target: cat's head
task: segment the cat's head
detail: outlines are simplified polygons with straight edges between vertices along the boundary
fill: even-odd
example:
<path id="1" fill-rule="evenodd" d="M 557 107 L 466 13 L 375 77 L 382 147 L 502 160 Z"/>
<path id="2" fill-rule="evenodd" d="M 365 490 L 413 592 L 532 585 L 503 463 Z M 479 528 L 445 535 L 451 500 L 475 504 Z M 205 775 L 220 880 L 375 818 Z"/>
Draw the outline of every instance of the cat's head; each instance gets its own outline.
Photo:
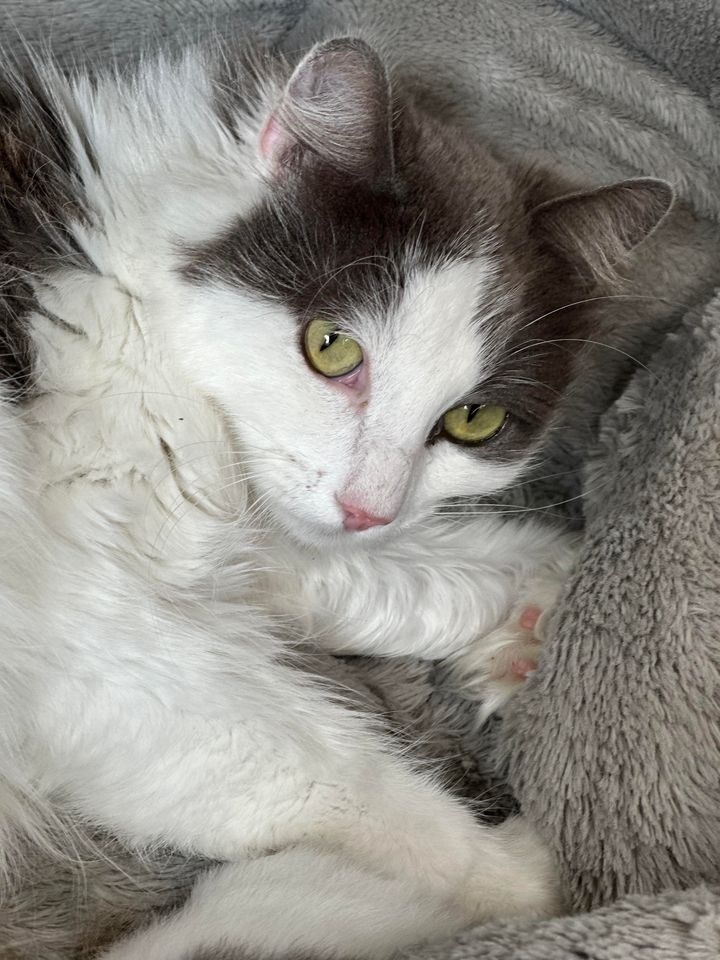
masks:
<path id="1" fill-rule="evenodd" d="M 547 179 L 499 160 L 491 151 L 393 97 L 385 69 L 376 54 L 362 42 L 343 38 L 316 47 L 299 66 L 261 128 L 255 147 L 268 189 L 249 213 L 188 255 L 183 275 L 195 288 L 196 360 L 204 354 L 205 384 L 224 405 L 247 451 L 253 483 L 274 519 L 306 541 L 384 536 L 423 516 L 445 498 L 493 493 L 513 483 L 534 454 L 571 380 L 577 343 L 588 335 L 582 310 L 560 309 L 587 296 L 596 276 L 646 236 L 669 209 L 671 190 L 657 181 L 641 180 L 547 201 Z"/>
<path id="2" fill-rule="evenodd" d="M 119 94 L 112 81 L 102 103 L 87 84 L 51 100 L 67 120 L 49 127 L 50 106 L 28 113 L 20 99 L 13 109 L 13 124 L 0 138 L 0 177 L 8 188 L 0 207 L 0 253 L 4 257 L 3 234 L 32 244 L 56 244 L 58 215 L 44 216 L 47 197 L 80 224 L 102 222 L 101 257 L 92 254 L 97 275 L 116 274 L 121 288 L 139 290 L 138 271 L 154 272 L 151 240 L 123 261 L 127 238 L 113 239 L 116 219 L 126 205 L 129 229 L 143 239 L 143 223 L 164 218 L 174 252 L 169 277 L 145 297 L 148 316 L 165 313 L 169 344 L 199 388 L 221 405 L 241 443 L 251 487 L 274 521 L 305 542 L 370 543 L 422 518 L 446 498 L 492 494 L 514 482 L 536 452 L 572 381 L 578 344 L 593 335 L 585 310 L 566 307 L 591 295 L 594 284 L 655 227 L 670 205 L 671 190 L 658 181 L 640 179 L 570 196 L 547 175 L 498 157 L 492 150 L 417 109 L 410 99 L 393 90 L 381 60 L 363 41 L 340 38 L 315 47 L 284 83 L 266 78 L 228 101 L 217 93 L 236 90 L 231 78 L 207 84 L 204 64 L 189 59 L 172 85 L 164 66 L 148 84 Z M 106 205 L 107 191 L 117 190 L 120 146 L 131 178 L 102 216 L 75 214 L 78 172 L 49 184 L 47 169 L 64 170 L 68 153 L 83 157 L 87 208 Z M 28 135 L 44 124 L 47 128 L 32 166 L 23 160 Z M 180 175 L 159 199 L 175 157 L 186 150 Z M 102 250 L 119 245 L 122 265 Z M 183 115 L 186 100 L 208 98 Z M 145 176 L 143 144 L 154 179 Z M 60 103 L 73 97 L 80 103 L 71 111 Z M 6 111 L 0 98 L 0 135 Z"/>

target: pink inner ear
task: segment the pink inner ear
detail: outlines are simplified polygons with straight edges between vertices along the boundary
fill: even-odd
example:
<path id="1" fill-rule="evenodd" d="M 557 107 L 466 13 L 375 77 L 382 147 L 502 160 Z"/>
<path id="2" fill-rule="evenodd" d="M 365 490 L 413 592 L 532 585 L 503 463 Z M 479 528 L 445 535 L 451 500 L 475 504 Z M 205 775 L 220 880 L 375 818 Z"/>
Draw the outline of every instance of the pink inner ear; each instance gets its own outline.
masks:
<path id="1" fill-rule="evenodd" d="M 280 125 L 273 114 L 269 115 L 260 133 L 259 142 L 260 155 L 273 167 L 277 167 L 281 161 L 283 155 L 291 144 L 292 138 Z"/>

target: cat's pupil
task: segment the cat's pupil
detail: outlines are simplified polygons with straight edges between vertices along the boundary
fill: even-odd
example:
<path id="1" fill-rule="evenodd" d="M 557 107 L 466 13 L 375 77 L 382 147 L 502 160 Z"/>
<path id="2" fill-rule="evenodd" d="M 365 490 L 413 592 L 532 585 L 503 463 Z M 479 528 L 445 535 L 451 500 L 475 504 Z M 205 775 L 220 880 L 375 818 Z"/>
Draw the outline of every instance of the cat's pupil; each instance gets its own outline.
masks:
<path id="1" fill-rule="evenodd" d="M 467 420 L 468 424 L 472 420 L 479 409 L 481 405 L 478 404 L 474 405 L 469 405 L 467 413 Z"/>
<path id="2" fill-rule="evenodd" d="M 338 332 L 334 332 L 329 334 L 325 334 L 323 338 L 323 342 L 320 348 L 320 352 L 324 351 L 332 345 L 336 340 L 338 336 Z"/>

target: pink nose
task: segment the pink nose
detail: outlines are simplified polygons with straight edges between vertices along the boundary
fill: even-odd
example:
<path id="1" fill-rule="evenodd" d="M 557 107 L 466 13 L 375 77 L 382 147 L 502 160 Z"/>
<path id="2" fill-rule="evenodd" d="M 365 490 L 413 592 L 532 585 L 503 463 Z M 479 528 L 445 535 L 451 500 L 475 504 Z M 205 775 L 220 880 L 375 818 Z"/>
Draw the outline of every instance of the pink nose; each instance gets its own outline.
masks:
<path id="1" fill-rule="evenodd" d="M 344 513 L 344 518 L 343 525 L 345 530 L 352 531 L 363 531 L 376 526 L 386 525 L 392 522 L 392 518 L 376 516 L 368 512 L 362 508 L 347 501 L 339 499 L 338 501 Z"/>

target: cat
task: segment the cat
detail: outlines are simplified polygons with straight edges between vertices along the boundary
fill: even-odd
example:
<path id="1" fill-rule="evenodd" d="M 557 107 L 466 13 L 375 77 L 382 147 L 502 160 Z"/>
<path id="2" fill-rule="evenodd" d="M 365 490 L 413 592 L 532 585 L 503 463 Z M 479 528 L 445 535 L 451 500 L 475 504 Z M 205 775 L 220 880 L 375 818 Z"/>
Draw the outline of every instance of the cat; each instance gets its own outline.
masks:
<path id="1" fill-rule="evenodd" d="M 666 216 L 673 193 L 664 181 L 638 179 L 584 191 L 536 167 L 511 161 L 425 113 L 394 88 L 381 57 L 358 37 L 318 43 L 292 72 L 281 58 L 214 47 L 144 62 L 132 76 L 63 76 L 48 64 L 6 86 L 0 112 L 0 237 L 5 383 L 0 415 L 0 528 L 5 547 L 1 581 L 0 832 L 8 872 L 17 836 L 42 844 L 56 804 L 139 849 L 160 844 L 221 863 L 200 879 L 185 907 L 104 952 L 106 960 L 197 960 L 223 952 L 379 957 L 497 916 L 545 916 L 562 908 L 562 893 L 549 850 L 522 817 L 490 829 L 412 764 L 372 723 L 296 666 L 300 643 L 335 652 L 449 658 L 483 690 L 487 710 L 499 707 L 535 662 L 537 621 L 564 585 L 577 545 L 572 533 L 537 521 L 451 514 L 447 501 L 494 494 L 515 483 L 537 456 L 579 369 L 573 355 L 594 321 L 582 302 Z"/>

